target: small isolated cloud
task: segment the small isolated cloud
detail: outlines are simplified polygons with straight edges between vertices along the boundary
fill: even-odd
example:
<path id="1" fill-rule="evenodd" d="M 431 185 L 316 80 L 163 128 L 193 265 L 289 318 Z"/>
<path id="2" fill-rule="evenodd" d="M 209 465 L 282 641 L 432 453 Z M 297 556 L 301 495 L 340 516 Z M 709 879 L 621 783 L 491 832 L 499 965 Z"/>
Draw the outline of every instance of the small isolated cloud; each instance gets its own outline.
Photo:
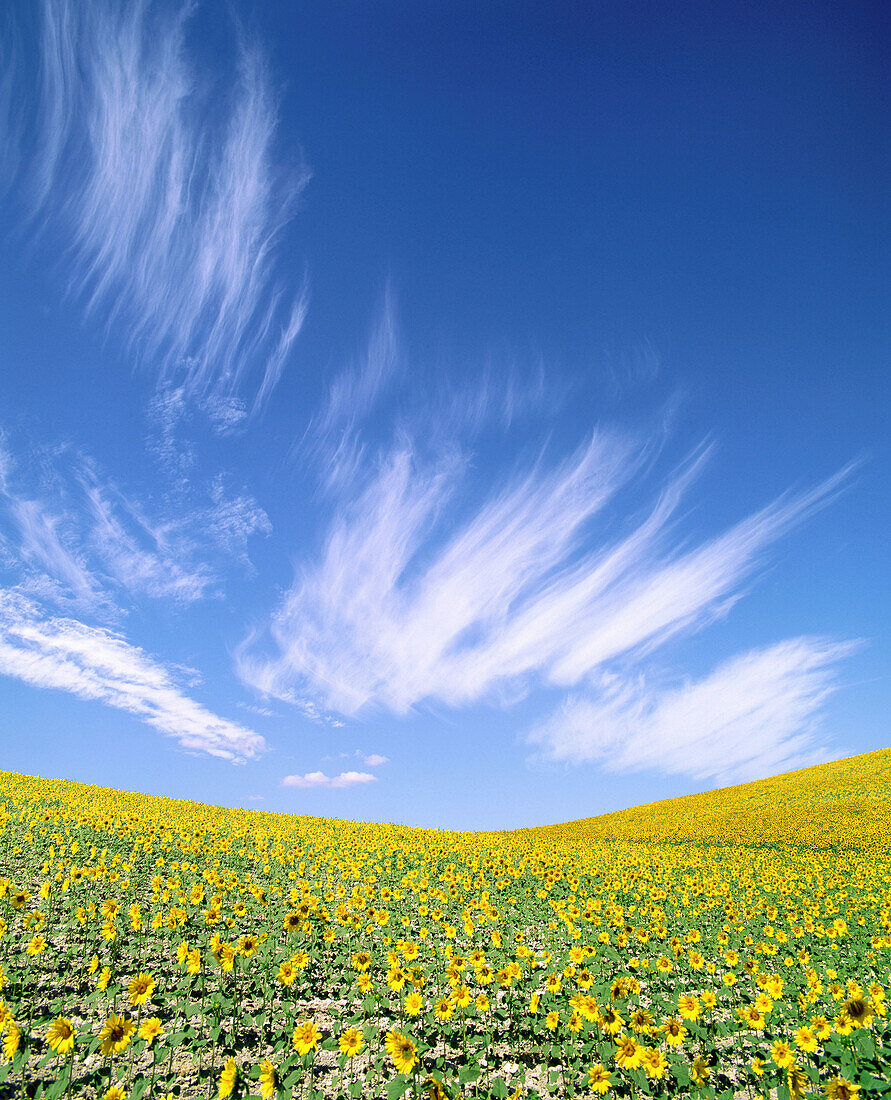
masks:
<path id="1" fill-rule="evenodd" d="M 376 781 L 377 777 L 369 773 L 353 771 L 343 772 L 336 776 L 331 777 L 320 771 L 304 774 L 285 776 L 282 780 L 281 785 L 286 787 L 307 788 L 343 788 Z"/>
<path id="2" fill-rule="evenodd" d="M 10 676 L 36 687 L 63 690 L 83 699 L 97 701 L 132 715 L 162 733 L 177 740 L 183 748 L 239 763 L 258 756 L 267 748 L 264 739 L 250 729 L 217 716 L 184 693 L 176 683 L 173 671 L 124 639 L 120 634 L 66 617 L 47 615 L 36 603 L 15 592 L 0 588 L 0 674 Z"/>
<path id="3" fill-rule="evenodd" d="M 663 772 L 728 783 L 746 781 L 824 761 L 830 757 L 819 736 L 819 712 L 824 701 L 837 686 L 835 665 L 854 650 L 856 643 L 839 643 L 820 638 L 800 637 L 733 657 L 704 679 L 662 692 L 650 688 L 643 679 L 625 681 L 613 675 L 602 675 L 597 689 L 570 695 L 554 714 L 528 736 L 529 742 L 539 746 L 539 758 L 571 764 L 598 763 L 609 771 L 622 772 L 656 767 Z"/>
<path id="4" fill-rule="evenodd" d="M 326 755 L 321 758 L 322 762 L 330 761 L 345 760 L 354 757 L 359 759 L 365 766 L 372 767 L 378 767 L 388 762 L 388 757 L 378 754 L 373 754 L 367 755 L 358 749 L 351 753 L 343 751 Z"/>

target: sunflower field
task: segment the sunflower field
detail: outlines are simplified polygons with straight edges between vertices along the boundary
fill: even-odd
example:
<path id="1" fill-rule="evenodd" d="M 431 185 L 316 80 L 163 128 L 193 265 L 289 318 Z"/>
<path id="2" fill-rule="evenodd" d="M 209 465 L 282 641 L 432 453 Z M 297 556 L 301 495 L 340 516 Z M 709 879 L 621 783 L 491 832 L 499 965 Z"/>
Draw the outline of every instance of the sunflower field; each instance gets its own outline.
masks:
<path id="1" fill-rule="evenodd" d="M 764 781 L 549 828 L 480 834 L 426 830 L 228 809 L 0 772 L 0 1097 L 180 1098 L 409 1098 L 688 1097 L 891 1098 L 891 1042 L 886 995 L 891 972 L 891 751 L 886 750 Z"/>

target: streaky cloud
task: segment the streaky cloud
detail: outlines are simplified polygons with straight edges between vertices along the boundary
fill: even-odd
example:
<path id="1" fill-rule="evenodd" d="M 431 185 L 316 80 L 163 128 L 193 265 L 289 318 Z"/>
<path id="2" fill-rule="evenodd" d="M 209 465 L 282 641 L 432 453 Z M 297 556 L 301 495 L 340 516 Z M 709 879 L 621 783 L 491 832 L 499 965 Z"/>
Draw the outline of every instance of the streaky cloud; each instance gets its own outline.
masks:
<path id="1" fill-rule="evenodd" d="M 631 468 L 628 448 L 613 440 L 595 438 L 564 464 L 547 472 L 538 466 L 494 497 L 410 578 L 410 567 L 461 485 L 464 462 L 460 455 L 449 455 L 428 466 L 408 447 L 393 451 L 380 466 L 378 473 L 332 525 L 319 565 L 305 567 L 271 622 L 271 636 L 280 654 L 269 661 L 253 657 L 250 644 L 236 654 L 240 675 L 265 693 L 287 697 L 297 684 L 309 685 L 330 708 L 351 715 L 372 701 L 400 714 L 428 695 L 457 703 L 480 694 L 492 684 L 471 685 L 467 658 L 481 646 L 467 639 L 475 629 L 491 644 L 502 636 L 511 606 L 534 598 L 533 591 L 574 547 L 580 527 L 610 499 Z"/>
<path id="2" fill-rule="evenodd" d="M 765 548 L 833 499 L 853 468 L 849 466 L 812 489 L 797 496 L 784 496 L 721 535 L 690 551 L 659 561 L 622 578 L 582 619 L 570 645 L 557 655 L 550 672 L 550 682 L 566 687 L 578 682 L 585 674 L 615 656 L 639 647 L 652 649 L 680 631 L 697 627 L 724 613 L 740 597 L 739 585 L 758 564 L 758 556 Z"/>
<path id="3" fill-rule="evenodd" d="M 74 601 L 82 605 L 91 605 L 100 599 L 100 587 L 84 562 L 83 556 L 69 549 L 61 532 L 62 517 L 52 512 L 40 500 L 12 499 L 8 506 L 11 519 L 18 529 L 18 550 L 23 562 L 54 579 L 69 590 Z"/>
<path id="4" fill-rule="evenodd" d="M 61 690 L 85 700 L 97 701 L 129 714 L 176 741 L 187 751 L 206 754 L 240 764 L 259 755 L 267 748 L 263 738 L 248 728 L 217 716 L 183 692 L 176 683 L 172 671 L 115 632 L 70 618 L 48 615 L 33 600 L 0 587 L 0 673 L 39 688 Z"/>
<path id="5" fill-rule="evenodd" d="M 677 510 L 708 454 L 699 450 L 669 478 L 653 507 L 620 538 L 597 539 L 593 522 L 646 461 L 649 449 L 601 432 L 559 465 L 548 467 L 542 458 L 463 519 L 453 504 L 465 480 L 466 458 L 455 452 L 426 463 L 407 441 L 389 453 L 331 523 L 318 560 L 300 564 L 293 584 L 263 631 L 254 631 L 234 654 L 239 677 L 263 694 L 289 701 L 308 698 L 348 717 L 373 706 L 402 716 L 422 703 L 460 707 L 498 696 L 519 699 L 535 686 L 575 686 L 619 656 L 638 658 L 682 632 L 698 629 L 727 611 L 760 561 L 765 548 L 839 492 L 848 470 L 801 494 L 784 497 L 721 534 L 689 549 L 674 534 Z"/>
<path id="6" fill-rule="evenodd" d="M 339 374 L 331 383 L 326 404 L 318 425 L 319 432 L 323 435 L 338 427 L 353 426 L 373 409 L 384 388 L 396 372 L 398 364 L 398 336 L 393 303 L 392 290 L 388 287 L 364 354 L 359 363 Z"/>
<path id="7" fill-rule="evenodd" d="M 400 369 L 399 340 L 392 289 L 387 286 L 378 313 L 364 349 L 358 360 L 339 372 L 331 381 L 322 408 L 311 420 L 294 450 L 294 456 L 313 465 L 324 493 L 338 494 L 355 487 L 367 455 L 367 443 L 363 441 L 361 429 Z"/>
<path id="8" fill-rule="evenodd" d="M 181 3 L 45 0 L 40 6 L 38 106 L 29 170 L 24 175 L 34 224 L 68 234 L 64 262 L 70 265 L 69 289 L 92 314 L 126 335 L 127 345 L 164 380 L 173 379 L 198 400 L 235 398 L 246 385 L 249 372 L 257 379 L 249 409 L 260 408 L 274 390 L 306 314 L 307 286 L 290 293 L 277 271 L 276 249 L 309 176 L 305 167 L 283 170 L 276 152 L 277 108 L 261 49 L 243 33 L 237 33 L 237 64 L 224 99 L 203 77 L 187 48 L 187 32 L 194 5 Z"/>
<path id="9" fill-rule="evenodd" d="M 95 476 L 82 477 L 81 482 L 89 510 L 85 540 L 95 554 L 107 576 L 131 594 L 188 603 L 204 598 L 212 588 L 216 578 L 206 563 L 186 563 L 192 556 L 179 532 L 164 524 L 152 524 L 135 505 L 112 487 L 101 485 Z"/>
<path id="10" fill-rule="evenodd" d="M 726 784 L 747 781 L 822 762 L 831 756 L 820 734 L 819 713 L 828 695 L 837 688 L 837 664 L 857 647 L 857 643 L 833 641 L 817 637 L 798 637 L 733 657 L 703 679 L 661 691 L 648 685 L 644 677 L 624 678 L 604 672 L 594 684 L 568 696 L 552 715 L 529 733 L 528 743 L 539 746 L 537 758 L 574 765 L 595 763 L 609 771 L 622 772 L 648 769 Z"/>
<path id="11" fill-rule="evenodd" d="M 292 347 L 302 330 L 309 309 L 309 281 L 305 276 L 299 295 L 293 302 L 286 323 L 280 324 L 278 338 L 266 360 L 262 381 L 253 402 L 253 413 L 263 408 L 279 381 Z M 278 301 L 274 298 L 273 305 Z"/>
<path id="12" fill-rule="evenodd" d="M 332 376 L 320 409 L 312 418 L 292 450 L 292 456 L 313 472 L 322 495 L 342 500 L 359 491 L 377 465 L 378 453 L 374 442 L 386 420 L 385 432 L 392 438 L 423 438 L 429 452 L 458 451 L 476 442 L 486 428 L 505 435 L 520 422 L 534 420 L 536 425 L 555 412 L 566 396 L 565 388 L 551 379 L 546 386 L 544 366 L 538 360 L 524 376 L 510 363 L 498 366 L 485 358 L 474 371 L 472 379 L 456 379 L 448 368 L 417 373 L 402 348 L 393 287 L 388 282 L 366 343 L 354 360 Z M 378 416 L 385 401 L 389 404 L 386 416 Z"/>
<path id="13" fill-rule="evenodd" d="M 106 478 L 92 460 L 71 448 L 44 449 L 28 456 L 28 461 L 14 461 L 4 439 L 0 439 L 0 532 L 8 570 L 19 575 L 18 589 L 67 611 L 90 612 L 114 620 L 123 609 L 121 604 L 144 597 L 184 605 L 219 595 L 232 562 L 248 573 L 254 571 L 246 550 L 250 537 L 272 533 L 268 516 L 248 492 L 231 493 L 220 473 L 202 490 L 192 485 L 189 497 L 150 508 Z M 35 477 L 34 465 L 40 466 L 40 477 Z"/>

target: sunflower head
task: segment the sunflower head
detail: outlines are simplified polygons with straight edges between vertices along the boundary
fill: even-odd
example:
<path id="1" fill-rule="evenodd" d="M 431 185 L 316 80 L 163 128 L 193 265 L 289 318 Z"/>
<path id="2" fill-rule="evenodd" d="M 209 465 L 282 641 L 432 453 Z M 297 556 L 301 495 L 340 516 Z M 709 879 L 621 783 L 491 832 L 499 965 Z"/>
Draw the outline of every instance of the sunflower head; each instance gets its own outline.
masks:
<path id="1" fill-rule="evenodd" d="M 855 1027 L 863 1027 L 867 1025 L 872 1018 L 873 1014 L 870 1004 L 862 997 L 852 997 L 845 1001 L 842 1007 L 842 1011 L 848 1018 Z"/>

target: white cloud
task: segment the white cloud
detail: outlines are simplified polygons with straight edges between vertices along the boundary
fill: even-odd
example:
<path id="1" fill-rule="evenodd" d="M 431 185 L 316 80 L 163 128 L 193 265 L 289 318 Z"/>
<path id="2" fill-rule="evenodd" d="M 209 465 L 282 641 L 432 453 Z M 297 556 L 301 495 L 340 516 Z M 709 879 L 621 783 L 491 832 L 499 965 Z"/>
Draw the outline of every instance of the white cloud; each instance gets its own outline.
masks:
<path id="1" fill-rule="evenodd" d="M 191 547 L 173 525 L 153 524 L 143 516 L 135 504 L 109 486 L 101 486 L 94 474 L 80 478 L 90 509 L 90 522 L 84 533 L 84 541 L 92 548 L 107 574 L 132 594 L 143 594 L 155 599 L 170 598 L 183 603 L 193 602 L 204 597 L 215 581 L 213 573 L 205 563 L 185 564 L 193 555 Z"/>
<path id="2" fill-rule="evenodd" d="M 454 440 L 473 441 L 486 431 L 491 433 L 506 432 L 530 419 L 538 426 L 552 417 L 567 398 L 569 388 L 565 381 L 546 376 L 541 362 L 531 363 L 522 374 L 514 364 L 497 364 L 484 359 L 473 371 L 473 380 L 457 380 L 447 371 L 440 372 L 430 392 L 429 385 L 413 396 L 417 417 L 425 423 L 425 432 L 440 445 Z M 431 408 L 436 410 L 434 418 L 428 414 Z"/>
<path id="3" fill-rule="evenodd" d="M 95 700 L 132 715 L 164 734 L 176 739 L 183 748 L 240 763 L 266 750 L 264 739 L 249 729 L 215 715 L 187 695 L 176 685 L 172 671 L 114 632 L 84 624 L 72 618 L 48 616 L 34 602 L 7 589 L 0 589 L 0 672 L 37 687 L 63 690 L 85 700 Z"/>
<path id="4" fill-rule="evenodd" d="M 486 359 L 472 369 L 472 380 L 456 382 L 451 371 L 438 369 L 419 386 L 401 349 L 392 288 L 387 287 L 366 345 L 354 361 L 331 379 L 322 409 L 313 417 L 291 456 L 312 467 L 323 492 L 345 497 L 366 485 L 380 462 L 371 444 L 376 432 L 372 415 L 385 395 L 391 399 L 391 420 L 397 422 L 396 435 L 410 434 L 409 425 L 423 425 L 413 434 L 424 439 L 427 450 L 456 452 L 462 444 L 478 438 L 486 427 L 506 433 L 516 422 L 533 417 L 537 424 L 554 411 L 566 397 L 565 388 L 552 380 L 546 387 L 544 369 L 538 362 L 522 376 L 511 365 L 496 367 Z"/>
<path id="5" fill-rule="evenodd" d="M 285 776 L 281 782 L 281 786 L 303 788 L 342 788 L 376 781 L 376 776 L 369 773 L 351 771 L 343 772 L 336 776 L 331 777 L 320 771 L 299 775 L 293 775 Z"/>
<path id="6" fill-rule="evenodd" d="M 272 533 L 272 526 L 266 513 L 251 495 L 243 492 L 231 497 L 227 495 L 222 475 L 218 475 L 211 483 L 210 492 L 211 503 L 196 517 L 197 524 L 217 546 L 244 565 L 248 565 L 247 542 L 250 537 L 257 534 L 268 536 Z"/>
<path id="7" fill-rule="evenodd" d="M 292 347 L 301 331 L 307 315 L 309 303 L 309 288 L 308 277 L 304 276 L 302 285 L 291 306 L 287 322 L 280 327 L 277 340 L 266 362 L 262 381 L 254 399 L 251 412 L 255 412 L 265 404 L 272 391 L 278 383 Z"/>
<path id="8" fill-rule="evenodd" d="M 282 172 L 275 158 L 277 110 L 261 53 L 243 33 L 237 36 L 237 71 L 227 80 L 224 96 L 198 71 L 185 45 L 192 4 L 44 1 L 41 8 L 39 105 L 28 195 L 38 220 L 70 232 L 68 258 L 73 264 L 72 291 L 85 297 L 90 311 L 102 304 L 111 322 L 125 325 L 131 348 L 160 366 L 162 375 L 181 377 L 187 393 L 211 399 L 226 428 L 241 408 L 230 403 L 249 368 L 257 375 L 256 404 L 264 402 L 276 383 L 306 314 L 306 287 L 290 295 L 276 278 L 275 249 L 308 176 L 304 169 Z"/>
<path id="9" fill-rule="evenodd" d="M 321 758 L 323 762 L 330 761 L 346 760 L 352 756 L 358 759 L 367 767 L 377 767 L 387 763 L 389 758 L 379 754 L 373 754 L 367 755 L 358 749 L 351 753 L 342 751 L 332 754 L 325 755 Z"/>
<path id="10" fill-rule="evenodd" d="M 8 504 L 9 514 L 18 531 L 19 554 L 24 562 L 46 574 L 69 591 L 74 601 L 82 605 L 91 605 L 99 599 L 98 586 L 85 564 L 82 556 L 71 551 L 65 544 L 67 540 L 61 531 L 63 524 L 62 517 L 52 512 L 41 501 L 24 499 L 9 499 Z"/>
<path id="11" fill-rule="evenodd" d="M 0 494 L 7 492 L 11 474 L 14 465 L 12 457 L 7 447 L 7 440 L 4 432 L 0 429 Z"/>
<path id="12" fill-rule="evenodd" d="M 247 406 L 240 397 L 228 395 L 211 395 L 201 403 L 201 408 L 211 422 L 219 431 L 223 432 L 233 429 L 245 420 L 248 414 Z"/>
<path id="13" fill-rule="evenodd" d="M 148 406 L 148 416 L 149 426 L 148 447 L 163 470 L 172 481 L 175 489 L 186 493 L 197 460 L 195 447 L 191 441 L 180 438 L 179 430 L 184 421 L 188 420 L 191 412 L 187 394 L 183 386 L 161 383 L 157 388 Z"/>
<path id="14" fill-rule="evenodd" d="M 821 762 L 829 755 L 819 736 L 818 715 L 823 702 L 836 685 L 835 664 L 854 650 L 852 643 L 834 643 L 821 638 L 799 637 L 729 659 L 704 679 L 661 692 L 651 688 L 641 679 L 626 681 L 604 673 L 597 687 L 569 696 L 554 714 L 529 735 L 529 742 L 539 745 L 541 758 L 573 764 L 596 763 L 616 772 L 653 768 L 669 773 L 728 783 L 746 781 Z"/>
<path id="15" fill-rule="evenodd" d="M 28 463 L 7 461 L 0 487 L 0 533 L 11 568 L 18 566 L 23 589 L 69 610 L 90 610 L 113 615 L 116 604 L 111 595 L 123 589 L 132 597 L 172 600 L 184 605 L 219 593 L 225 566 L 234 561 L 250 571 L 247 544 L 252 536 L 272 533 L 267 515 L 250 494 L 228 492 L 222 474 L 212 480 L 203 493 L 194 484 L 186 497 L 150 510 L 102 476 L 94 462 L 67 448 L 30 454 Z M 42 499 L 27 488 L 28 481 L 42 485 Z"/>
<path id="16" fill-rule="evenodd" d="M 339 373 L 330 384 L 325 404 L 320 414 L 313 418 L 295 452 L 302 460 L 312 462 L 316 469 L 322 486 L 327 492 L 343 491 L 355 482 L 361 471 L 366 454 L 366 446 L 361 439 L 359 428 L 374 408 L 386 388 L 393 380 L 399 370 L 399 346 L 392 294 L 388 287 L 364 352 L 357 362 Z"/>
<path id="17" fill-rule="evenodd" d="M 456 532 L 420 573 L 407 581 L 406 574 L 459 485 L 463 463 L 454 455 L 430 469 L 422 469 L 409 449 L 393 453 L 371 483 L 336 520 L 328 536 L 321 564 L 305 569 L 274 618 L 270 631 L 282 655 L 270 662 L 254 662 L 243 649 L 237 656 L 241 675 L 271 695 L 288 689 L 296 678 L 305 676 L 330 708 L 350 715 L 374 700 L 401 714 L 427 694 L 459 702 L 480 692 L 470 684 L 472 652 L 482 647 L 467 636 L 473 631 L 500 636 L 507 609 L 540 586 L 550 570 L 575 549 L 580 527 L 606 503 L 626 474 L 628 449 L 599 437 L 558 468 L 546 473 L 537 468 L 486 504 L 470 522 Z"/>
<path id="18" fill-rule="evenodd" d="M 275 717 L 275 713 L 270 708 L 255 705 L 243 702 L 239 702 L 238 705 L 241 709 L 265 718 L 271 718 Z"/>
<path id="19" fill-rule="evenodd" d="M 372 410 L 387 383 L 392 379 L 398 365 L 398 342 L 392 294 L 388 287 L 364 355 L 359 363 L 339 374 L 330 385 L 327 403 L 318 426 L 320 433 L 325 434 L 335 428 L 353 425 Z"/>
<path id="20" fill-rule="evenodd" d="M 253 636 L 236 653 L 238 675 L 263 693 L 283 698 L 302 692 L 347 716 L 374 704 L 401 715 L 426 699 L 458 707 L 498 693 L 521 695 L 535 682 L 572 687 L 617 655 L 646 652 L 681 631 L 701 626 L 730 607 L 766 546 L 829 499 L 844 473 L 795 498 L 782 498 L 718 536 L 691 548 L 673 549 L 669 544 L 670 525 L 685 491 L 705 457 L 695 457 L 669 480 L 652 510 L 621 537 L 593 544 L 592 522 L 645 460 L 646 450 L 600 434 L 563 463 L 549 469 L 540 461 L 468 516 L 447 527 L 444 513 L 462 486 L 467 461 L 455 453 L 426 464 L 408 444 L 390 454 L 367 485 L 337 513 L 318 562 L 304 564 L 270 623 L 268 651 Z"/>

